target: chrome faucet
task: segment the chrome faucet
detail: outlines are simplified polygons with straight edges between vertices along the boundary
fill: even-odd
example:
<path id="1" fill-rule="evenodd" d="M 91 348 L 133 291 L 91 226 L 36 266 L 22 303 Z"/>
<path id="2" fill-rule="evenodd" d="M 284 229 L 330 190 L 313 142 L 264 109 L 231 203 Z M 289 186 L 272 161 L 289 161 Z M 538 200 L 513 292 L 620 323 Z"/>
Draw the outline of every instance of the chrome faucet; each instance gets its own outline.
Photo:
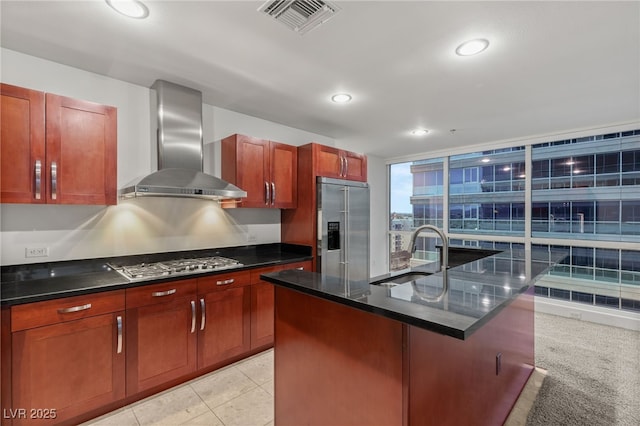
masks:
<path id="1" fill-rule="evenodd" d="M 445 233 L 440 229 L 433 225 L 428 224 L 419 227 L 414 231 L 411 237 L 410 242 L 409 250 L 412 256 L 416 250 L 416 240 L 419 234 L 423 231 L 428 229 L 433 231 L 438 234 L 442 241 L 443 247 L 440 258 L 440 269 L 438 272 L 442 271 L 446 272 L 448 268 L 448 239 Z"/>
<path id="2" fill-rule="evenodd" d="M 440 270 L 436 272 L 442 272 L 443 282 L 442 290 L 436 297 L 431 297 L 418 290 L 416 283 L 413 280 L 412 285 L 414 292 L 419 298 L 428 302 L 438 302 L 443 301 L 446 310 L 448 305 L 448 299 L 447 295 L 449 283 L 448 274 L 448 239 L 444 231 L 432 225 L 424 225 L 417 228 L 413 233 L 411 237 L 409 249 L 411 254 L 415 253 L 416 249 L 415 245 L 418 235 L 425 230 L 431 230 L 438 234 L 442 241 L 443 246 L 441 251 L 440 260 Z"/>

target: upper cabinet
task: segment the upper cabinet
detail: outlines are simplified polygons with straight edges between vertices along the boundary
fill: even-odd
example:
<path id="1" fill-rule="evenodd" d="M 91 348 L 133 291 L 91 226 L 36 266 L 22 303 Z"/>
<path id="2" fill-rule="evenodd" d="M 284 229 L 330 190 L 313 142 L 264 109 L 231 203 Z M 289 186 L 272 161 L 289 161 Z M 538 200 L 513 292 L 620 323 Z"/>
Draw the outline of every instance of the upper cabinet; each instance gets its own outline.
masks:
<path id="1" fill-rule="evenodd" d="M 316 175 L 319 176 L 367 182 L 367 158 L 365 155 L 313 143 L 313 155 L 315 159 L 315 163 Z"/>
<path id="2" fill-rule="evenodd" d="M 234 134 L 222 140 L 221 152 L 222 156 L 222 178 L 247 192 L 247 197 L 242 199 L 240 205 L 242 207 L 261 207 L 287 209 L 295 208 L 297 204 L 297 147 L 277 142 L 265 140 L 243 135 Z"/>
<path id="3" fill-rule="evenodd" d="M 45 100 L 44 93 L 10 85 L 0 84 L 1 110 L 0 169 L 1 176 L 0 183 L 0 199 L 2 203 L 46 203 L 44 175 L 45 171 Z"/>
<path id="4" fill-rule="evenodd" d="M 0 199 L 2 203 L 30 203 L 108 205 L 116 204 L 117 178 L 117 108 L 8 85 L 0 84 L 2 111 L 0 153 L 0 165 L 2 172 L 0 187 Z"/>

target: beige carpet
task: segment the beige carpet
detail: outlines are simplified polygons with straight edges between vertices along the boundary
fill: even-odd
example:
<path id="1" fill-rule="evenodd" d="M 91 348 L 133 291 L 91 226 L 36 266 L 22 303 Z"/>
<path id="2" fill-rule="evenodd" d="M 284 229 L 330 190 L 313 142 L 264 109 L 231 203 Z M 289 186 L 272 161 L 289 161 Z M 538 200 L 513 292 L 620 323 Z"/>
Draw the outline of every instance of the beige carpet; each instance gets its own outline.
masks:
<path id="1" fill-rule="evenodd" d="M 536 313 L 536 352 L 536 365 L 547 372 L 526 421 L 526 425 L 552 425 L 601 426 L 624 425 L 635 426 L 640 425 L 640 332 L 540 313 Z"/>

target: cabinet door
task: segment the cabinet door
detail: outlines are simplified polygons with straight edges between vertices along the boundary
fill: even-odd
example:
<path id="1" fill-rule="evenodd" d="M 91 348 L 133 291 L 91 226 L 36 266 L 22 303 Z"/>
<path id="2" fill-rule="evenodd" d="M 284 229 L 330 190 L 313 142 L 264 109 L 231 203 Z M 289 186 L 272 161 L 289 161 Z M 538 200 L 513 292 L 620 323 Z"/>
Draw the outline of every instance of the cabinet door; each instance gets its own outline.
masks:
<path id="1" fill-rule="evenodd" d="M 205 368 L 224 362 L 229 359 L 249 351 L 250 347 L 250 293 L 248 285 L 209 293 L 200 296 L 201 314 L 200 332 L 198 340 L 198 368 Z"/>
<path id="2" fill-rule="evenodd" d="M 1 113 L 0 160 L 0 203 L 44 203 L 46 199 L 45 145 L 44 102 L 44 93 L 5 84 L 0 84 L 1 103 L 0 108 Z"/>
<path id="3" fill-rule="evenodd" d="M 117 118 L 115 108 L 46 93 L 46 116 L 47 172 L 49 176 L 49 184 L 47 192 L 47 203 L 108 205 L 116 203 Z"/>
<path id="4" fill-rule="evenodd" d="M 322 145 L 314 144 L 316 161 L 315 160 L 316 176 L 320 176 L 334 178 L 344 178 L 341 174 L 343 169 L 343 162 L 340 150 L 335 148 Z"/>
<path id="5" fill-rule="evenodd" d="M 345 167 L 344 172 L 344 178 L 351 180 L 358 181 L 367 182 L 367 158 L 365 155 L 347 151 L 343 151 L 343 155 Z"/>
<path id="6" fill-rule="evenodd" d="M 312 261 L 306 261 L 266 268 L 262 268 L 251 272 L 251 350 L 262 347 L 272 346 L 274 341 L 274 286 L 270 283 L 264 281 L 260 279 L 260 275 L 266 273 L 289 269 L 296 269 L 312 271 Z"/>
<path id="7" fill-rule="evenodd" d="M 274 337 L 274 288 L 272 284 L 262 281 L 251 286 L 251 350 L 261 347 L 273 345 Z"/>
<path id="8" fill-rule="evenodd" d="M 297 205 L 297 147 L 272 141 L 270 143 L 270 153 L 271 195 L 272 207 L 285 209 L 290 208 L 295 208 Z"/>
<path id="9" fill-rule="evenodd" d="M 269 199 L 267 195 L 269 181 L 269 143 L 265 140 L 242 135 L 234 135 L 223 140 L 223 144 L 235 144 L 235 158 L 230 158 L 224 154 L 228 151 L 223 148 L 222 178 L 228 180 L 247 192 L 247 197 L 242 199 L 241 204 L 242 207 L 269 207 Z M 230 167 L 235 169 L 235 176 L 230 180 L 225 169 Z"/>
<path id="10" fill-rule="evenodd" d="M 12 335 L 12 357 L 13 403 L 14 409 L 27 408 L 27 419 L 13 418 L 13 425 L 27 423 L 48 424 L 61 422 L 125 397 L 125 358 L 121 330 L 124 312 L 117 312 L 15 332 Z M 53 415 L 54 419 L 31 419 L 29 409 L 42 409 L 38 416 Z M 52 409 L 56 412 L 46 411 Z"/>
<path id="11" fill-rule="evenodd" d="M 186 298 L 182 297 L 163 303 L 158 303 L 127 310 L 127 395 L 134 394 L 188 374 L 196 370 L 196 344 L 197 340 L 196 311 L 197 307 L 195 298 Z"/>

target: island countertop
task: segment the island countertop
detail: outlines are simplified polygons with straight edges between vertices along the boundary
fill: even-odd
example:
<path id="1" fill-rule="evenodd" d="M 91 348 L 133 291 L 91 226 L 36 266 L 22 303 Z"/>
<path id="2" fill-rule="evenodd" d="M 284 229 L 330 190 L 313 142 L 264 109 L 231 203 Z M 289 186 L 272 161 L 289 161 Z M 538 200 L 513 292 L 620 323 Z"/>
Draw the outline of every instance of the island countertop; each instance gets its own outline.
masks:
<path id="1" fill-rule="evenodd" d="M 427 264 L 399 274 L 389 274 L 374 278 L 368 282 L 356 282 L 312 272 L 291 270 L 262 274 L 261 279 L 277 285 L 396 320 L 411 325 L 464 340 L 481 327 L 518 296 L 532 288 L 533 284 L 551 267 L 566 257 L 566 252 L 534 249 L 530 251 L 514 249 L 505 251 L 448 269 L 447 274 L 449 287 L 441 301 L 428 301 L 442 291 L 443 275 L 436 263 Z M 412 281 L 402 283 L 402 278 L 408 273 L 428 274 Z"/>

